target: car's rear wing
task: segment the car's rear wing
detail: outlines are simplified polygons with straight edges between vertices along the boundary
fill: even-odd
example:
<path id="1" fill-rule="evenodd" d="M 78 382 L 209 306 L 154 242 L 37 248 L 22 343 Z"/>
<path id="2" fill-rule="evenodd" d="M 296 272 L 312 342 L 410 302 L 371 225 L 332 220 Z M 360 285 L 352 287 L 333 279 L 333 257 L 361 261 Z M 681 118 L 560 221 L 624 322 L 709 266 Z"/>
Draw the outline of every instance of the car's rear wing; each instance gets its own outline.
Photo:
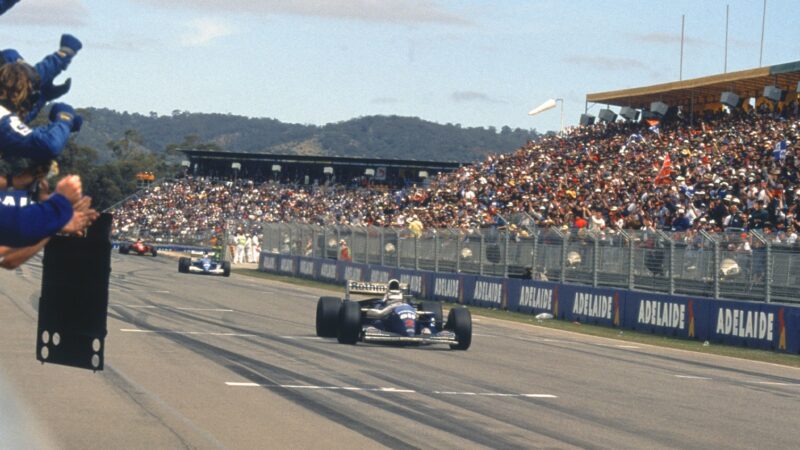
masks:
<path id="1" fill-rule="evenodd" d="M 381 282 L 365 282 L 354 280 L 346 280 L 345 299 L 349 300 L 351 294 L 377 295 L 380 296 L 384 295 L 388 289 L 387 283 Z M 408 290 L 408 284 L 401 282 L 400 287 L 402 291 L 407 292 Z"/>

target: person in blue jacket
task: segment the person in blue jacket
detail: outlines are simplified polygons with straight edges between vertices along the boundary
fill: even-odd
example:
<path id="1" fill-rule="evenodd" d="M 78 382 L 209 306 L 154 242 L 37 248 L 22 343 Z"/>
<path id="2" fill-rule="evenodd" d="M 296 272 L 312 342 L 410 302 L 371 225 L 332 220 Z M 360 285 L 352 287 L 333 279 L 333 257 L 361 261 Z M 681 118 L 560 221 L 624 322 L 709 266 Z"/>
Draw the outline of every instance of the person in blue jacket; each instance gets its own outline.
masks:
<path id="1" fill-rule="evenodd" d="M 71 132 L 80 131 L 82 119 L 71 106 L 61 103 L 54 104 L 50 111 L 50 123 L 40 127 L 30 128 L 20 119 L 29 113 L 34 104 L 35 91 L 29 70 L 23 64 L 13 63 L 0 66 L 0 151 L 5 162 L 19 158 L 26 158 L 42 164 L 56 158 L 63 151 Z M 10 169 L 4 168 L 0 174 L 8 174 Z"/>
<path id="2" fill-rule="evenodd" d="M 16 4 L 19 0 L 0 0 L 0 16 Z"/>
<path id="3" fill-rule="evenodd" d="M 28 70 L 34 89 L 34 96 L 30 110 L 23 118 L 24 123 L 30 123 L 38 114 L 45 104 L 62 96 L 68 92 L 71 86 L 71 79 L 67 79 L 63 84 L 58 85 L 54 84 L 54 79 L 68 67 L 73 58 L 82 47 L 81 41 L 69 34 L 63 34 L 61 37 L 59 50 L 48 56 Z M 0 66 L 9 63 L 16 63 L 23 64 L 27 67 L 31 67 L 15 49 L 5 49 L 0 52 Z"/>

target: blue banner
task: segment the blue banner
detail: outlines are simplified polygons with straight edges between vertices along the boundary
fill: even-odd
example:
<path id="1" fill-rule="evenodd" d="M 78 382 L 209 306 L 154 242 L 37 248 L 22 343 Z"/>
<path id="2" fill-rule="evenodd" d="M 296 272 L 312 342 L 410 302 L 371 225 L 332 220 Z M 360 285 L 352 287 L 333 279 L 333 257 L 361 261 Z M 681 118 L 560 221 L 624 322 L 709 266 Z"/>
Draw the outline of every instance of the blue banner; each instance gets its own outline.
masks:
<path id="1" fill-rule="evenodd" d="M 797 321 L 792 328 L 787 327 L 787 310 L 797 308 L 791 308 L 778 305 L 743 302 L 725 301 L 712 301 L 710 313 L 707 317 L 711 340 L 725 344 L 765 349 L 797 352 L 798 343 L 796 337 Z M 796 319 L 796 312 L 792 310 L 794 314 Z M 792 350 L 788 350 L 791 344 Z"/>
<path id="2" fill-rule="evenodd" d="M 624 313 L 625 303 L 625 291 L 620 290 L 572 285 L 561 285 L 559 292 L 559 318 L 571 321 L 590 324 L 619 327 Z"/>
<path id="3" fill-rule="evenodd" d="M 535 282 L 531 280 L 509 280 L 513 282 L 508 284 L 508 310 L 532 314 L 539 314 L 544 312 L 552 314 L 554 317 L 558 317 L 559 310 L 558 305 L 558 296 L 559 284 L 546 282 Z"/>
<path id="4" fill-rule="evenodd" d="M 706 300 L 696 300 L 692 298 L 631 291 L 627 293 L 625 313 L 623 321 L 625 328 L 657 334 L 704 340 L 709 340 L 708 327 L 698 325 L 697 318 L 708 318 L 710 302 Z"/>

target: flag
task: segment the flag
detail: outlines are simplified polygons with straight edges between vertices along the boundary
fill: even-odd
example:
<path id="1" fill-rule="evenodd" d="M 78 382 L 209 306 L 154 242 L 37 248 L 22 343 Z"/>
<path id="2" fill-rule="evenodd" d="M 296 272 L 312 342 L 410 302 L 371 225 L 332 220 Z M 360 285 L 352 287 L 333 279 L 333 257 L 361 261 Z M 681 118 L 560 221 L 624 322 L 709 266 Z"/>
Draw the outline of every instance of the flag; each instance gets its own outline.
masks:
<path id="1" fill-rule="evenodd" d="M 786 156 L 787 144 L 786 140 L 782 140 L 777 143 L 772 153 L 773 156 L 776 161 L 780 161 L 785 160 Z"/>
<path id="2" fill-rule="evenodd" d="M 657 186 L 660 184 L 669 184 L 671 180 L 670 178 L 671 172 L 671 159 L 668 153 L 665 158 L 661 168 L 658 173 L 653 183 Z"/>
<path id="3" fill-rule="evenodd" d="M 660 137 L 660 132 L 659 125 L 657 122 L 656 124 L 649 127 L 649 130 L 654 133 Z"/>
<path id="4" fill-rule="evenodd" d="M 545 102 L 536 108 L 530 111 L 528 114 L 532 116 L 548 110 L 554 108 L 557 104 L 555 99 L 550 99 Z"/>

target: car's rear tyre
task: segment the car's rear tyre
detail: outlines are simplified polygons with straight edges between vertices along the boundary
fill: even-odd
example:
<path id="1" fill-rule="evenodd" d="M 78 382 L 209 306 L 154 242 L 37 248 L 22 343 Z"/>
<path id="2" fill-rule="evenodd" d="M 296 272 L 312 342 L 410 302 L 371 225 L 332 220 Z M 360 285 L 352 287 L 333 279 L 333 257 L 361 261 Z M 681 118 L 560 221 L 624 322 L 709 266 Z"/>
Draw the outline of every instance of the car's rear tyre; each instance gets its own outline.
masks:
<path id="1" fill-rule="evenodd" d="M 465 308 L 455 307 L 450 309 L 447 321 L 445 328 L 454 332 L 458 343 L 449 345 L 451 349 L 460 350 L 467 350 L 471 344 L 472 332 L 471 313 Z"/>
<path id="2" fill-rule="evenodd" d="M 151 253 L 152 257 L 156 257 L 158 252 L 156 248 L 154 246 L 151 251 Z"/>
<path id="3" fill-rule="evenodd" d="M 130 249 L 129 246 L 125 245 L 120 245 L 119 249 L 119 253 L 122 254 L 128 254 Z"/>
<path id="4" fill-rule="evenodd" d="M 223 275 L 223 276 L 228 277 L 230 276 L 231 270 L 231 265 L 230 261 L 222 261 Z"/>
<path id="5" fill-rule="evenodd" d="M 178 269 L 179 267 L 179 272 L 183 273 L 187 273 L 189 271 L 189 267 L 191 263 L 191 259 L 187 257 L 181 257 L 179 258 L 179 262 Z"/>
<path id="6" fill-rule="evenodd" d="M 358 302 L 350 301 L 344 301 L 340 307 L 338 315 L 337 338 L 340 343 L 347 344 L 355 344 L 359 339 L 361 331 L 361 321 L 360 306 Z"/>
<path id="7" fill-rule="evenodd" d="M 439 302 L 427 301 L 423 301 L 421 305 L 422 310 L 425 311 L 433 312 L 435 319 L 435 326 L 437 331 L 441 331 L 443 328 L 443 315 L 442 304 Z"/>
<path id="8" fill-rule="evenodd" d="M 316 315 L 316 336 L 330 338 L 337 337 L 337 331 L 340 307 L 342 303 L 341 299 L 334 297 L 320 297 L 318 301 Z"/>

